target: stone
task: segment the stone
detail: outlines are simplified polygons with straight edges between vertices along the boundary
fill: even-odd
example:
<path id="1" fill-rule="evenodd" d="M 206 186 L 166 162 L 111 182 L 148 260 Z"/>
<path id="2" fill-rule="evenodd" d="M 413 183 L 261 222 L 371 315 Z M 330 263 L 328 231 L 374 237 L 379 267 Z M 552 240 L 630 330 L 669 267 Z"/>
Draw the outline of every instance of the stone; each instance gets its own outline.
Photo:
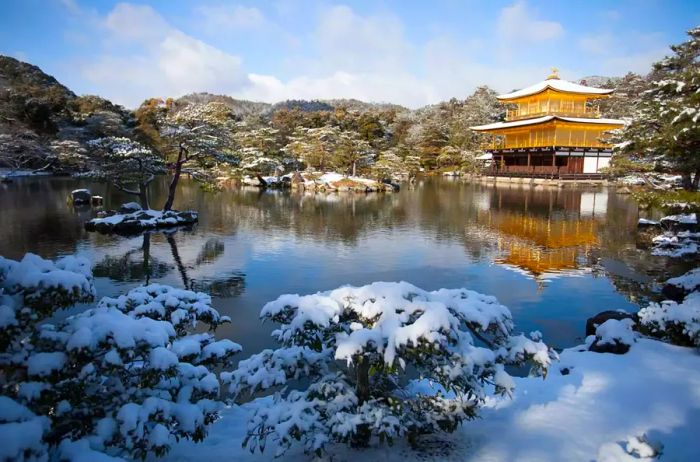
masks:
<path id="1" fill-rule="evenodd" d="M 90 204 L 92 196 L 91 192 L 87 189 L 78 189 L 71 192 L 70 199 L 74 205 L 86 204 Z"/>
<path id="2" fill-rule="evenodd" d="M 667 299 L 675 301 L 679 303 L 683 301 L 686 295 L 690 292 L 679 286 L 672 284 L 666 283 L 662 288 L 662 295 Z"/>
<path id="3" fill-rule="evenodd" d="M 587 319 L 586 324 L 585 333 L 586 337 L 591 335 L 595 335 L 597 327 L 610 319 L 620 320 L 627 319 L 631 319 L 636 322 L 637 318 L 636 314 L 629 313 L 624 311 L 607 310 L 599 313 L 592 317 Z"/>
<path id="4" fill-rule="evenodd" d="M 119 209 L 119 213 L 134 213 L 142 210 L 142 208 L 138 203 L 134 202 L 130 202 L 128 203 L 122 204 Z"/>
<path id="5" fill-rule="evenodd" d="M 623 343 L 619 342 L 609 343 L 601 343 L 596 341 L 590 346 L 589 350 L 598 353 L 626 354 L 630 349 L 630 345 Z"/>

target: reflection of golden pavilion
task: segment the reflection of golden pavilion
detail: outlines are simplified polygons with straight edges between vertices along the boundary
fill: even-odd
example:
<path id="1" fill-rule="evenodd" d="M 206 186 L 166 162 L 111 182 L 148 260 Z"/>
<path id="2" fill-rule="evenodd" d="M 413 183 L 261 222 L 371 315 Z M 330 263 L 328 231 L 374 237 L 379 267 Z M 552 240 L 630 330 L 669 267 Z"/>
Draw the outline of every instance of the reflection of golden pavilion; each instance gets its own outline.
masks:
<path id="1" fill-rule="evenodd" d="M 555 273 L 569 273 L 579 270 L 577 259 L 583 252 L 584 256 L 598 241 L 596 235 L 597 222 L 592 219 L 562 220 L 504 212 L 487 212 L 485 218 L 478 220 L 489 227 L 498 231 L 499 235 L 496 241 L 497 249 L 505 255 L 497 259 L 497 263 L 508 265 L 522 270 L 536 279 L 542 279 Z"/>

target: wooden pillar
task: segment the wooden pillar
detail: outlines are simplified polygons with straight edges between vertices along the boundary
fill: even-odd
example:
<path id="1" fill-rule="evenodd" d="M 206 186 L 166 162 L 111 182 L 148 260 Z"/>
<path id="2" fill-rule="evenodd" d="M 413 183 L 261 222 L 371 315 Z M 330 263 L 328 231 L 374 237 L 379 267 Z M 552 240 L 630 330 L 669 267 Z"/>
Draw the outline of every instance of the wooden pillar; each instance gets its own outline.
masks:
<path id="1" fill-rule="evenodd" d="M 530 167 L 531 165 L 531 154 L 529 151 L 527 154 L 527 166 Z"/>

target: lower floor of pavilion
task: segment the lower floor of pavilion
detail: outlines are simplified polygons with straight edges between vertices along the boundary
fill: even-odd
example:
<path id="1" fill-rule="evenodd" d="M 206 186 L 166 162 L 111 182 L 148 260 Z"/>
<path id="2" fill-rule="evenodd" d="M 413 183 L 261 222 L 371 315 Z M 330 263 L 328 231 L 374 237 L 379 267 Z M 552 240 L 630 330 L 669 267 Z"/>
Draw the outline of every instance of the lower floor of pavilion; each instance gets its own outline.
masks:
<path id="1" fill-rule="evenodd" d="M 548 147 L 546 148 L 511 149 L 490 150 L 492 157 L 491 165 L 487 168 L 489 174 L 523 176 L 564 176 L 568 177 L 583 176 L 591 177 L 596 176 L 602 176 L 602 169 L 609 165 L 611 157 L 611 151 L 607 149 L 577 148 L 561 147 Z"/>

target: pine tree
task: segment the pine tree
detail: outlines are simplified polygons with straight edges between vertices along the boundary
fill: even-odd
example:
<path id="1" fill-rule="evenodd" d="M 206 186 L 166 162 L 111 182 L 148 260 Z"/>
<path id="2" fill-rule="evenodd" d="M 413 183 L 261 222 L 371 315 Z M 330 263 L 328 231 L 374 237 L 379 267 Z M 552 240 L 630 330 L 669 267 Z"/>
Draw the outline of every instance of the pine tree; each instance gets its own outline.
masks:
<path id="1" fill-rule="evenodd" d="M 168 146 L 169 157 L 173 159 L 172 165 L 173 175 L 169 186 L 167 198 L 162 210 L 168 210 L 172 208 L 179 180 L 184 169 L 194 178 L 209 187 L 215 187 L 216 174 L 222 166 L 237 166 L 240 160 L 235 153 L 235 143 L 233 138 L 236 120 L 230 109 L 222 103 L 211 102 L 206 104 L 189 104 L 182 108 L 169 110 L 159 123 L 161 127 L 161 137 Z"/>
<path id="2" fill-rule="evenodd" d="M 165 166 L 161 158 L 146 147 L 137 142 L 126 138 L 108 137 L 94 140 L 88 142 L 88 151 L 86 156 L 79 150 L 75 150 L 69 156 L 63 148 L 63 162 L 77 162 L 85 158 L 87 170 L 78 175 L 110 183 L 125 193 L 138 196 L 143 209 L 149 209 L 148 186 L 158 175 L 165 173 Z M 68 157 L 75 160 L 69 161 Z"/>
<path id="3" fill-rule="evenodd" d="M 671 47 L 673 54 L 654 64 L 651 76 L 651 89 L 643 93 L 639 109 L 634 115 L 632 121 L 621 133 L 622 141 L 619 151 L 621 155 L 636 156 L 659 163 L 663 167 L 682 174 L 684 189 L 697 190 L 700 180 L 700 126 L 698 122 L 700 118 L 700 28 L 695 28 L 687 32 L 690 38 L 685 42 Z"/>
<path id="4" fill-rule="evenodd" d="M 258 408 L 249 425 L 250 430 L 245 442 L 252 452 L 274 444 L 275 456 L 279 456 L 300 440 L 307 452 L 321 454 L 330 443 L 345 443 L 364 447 L 375 440 L 391 443 L 394 439 L 406 437 L 412 440 L 425 432 L 454 431 L 460 422 L 475 417 L 487 394 L 487 385 L 493 384 L 497 393 L 510 394 L 515 384 L 505 370 L 505 365 L 532 362 L 534 374 L 545 373 L 553 354 L 540 340 L 512 334 L 513 324 L 510 312 L 494 298 L 463 289 L 428 292 L 406 283 L 376 283 L 363 287 L 344 287 L 328 292 L 305 296 L 284 295 L 262 307 L 261 318 L 280 324 L 272 334 L 280 345 L 280 349 L 263 351 L 239 363 L 238 370 L 221 375 L 235 396 L 247 396 L 302 380 L 300 387 L 282 389 L 270 404 Z M 421 380 L 409 380 L 412 374 Z"/>
<path id="5" fill-rule="evenodd" d="M 241 347 L 229 340 L 216 340 L 212 332 L 219 324 L 230 321 L 213 309 L 208 295 L 156 284 L 136 288 L 116 298 L 103 298 L 96 306 L 54 323 L 50 321 L 62 309 L 93 301 L 95 290 L 89 263 L 86 259 L 69 256 L 53 262 L 28 253 L 20 262 L 0 257 L 0 367 L 3 371 L 0 389 L 0 432 L 16 443 L 17 454 L 8 454 L 9 460 L 47 460 L 65 460 L 63 453 L 79 446 L 116 456 L 144 458 L 150 453 L 163 455 L 175 441 L 183 438 L 201 441 L 206 435 L 207 426 L 217 419 L 219 382 L 214 369 L 231 366 L 231 358 Z M 210 332 L 197 328 L 199 323 L 208 324 Z"/>

